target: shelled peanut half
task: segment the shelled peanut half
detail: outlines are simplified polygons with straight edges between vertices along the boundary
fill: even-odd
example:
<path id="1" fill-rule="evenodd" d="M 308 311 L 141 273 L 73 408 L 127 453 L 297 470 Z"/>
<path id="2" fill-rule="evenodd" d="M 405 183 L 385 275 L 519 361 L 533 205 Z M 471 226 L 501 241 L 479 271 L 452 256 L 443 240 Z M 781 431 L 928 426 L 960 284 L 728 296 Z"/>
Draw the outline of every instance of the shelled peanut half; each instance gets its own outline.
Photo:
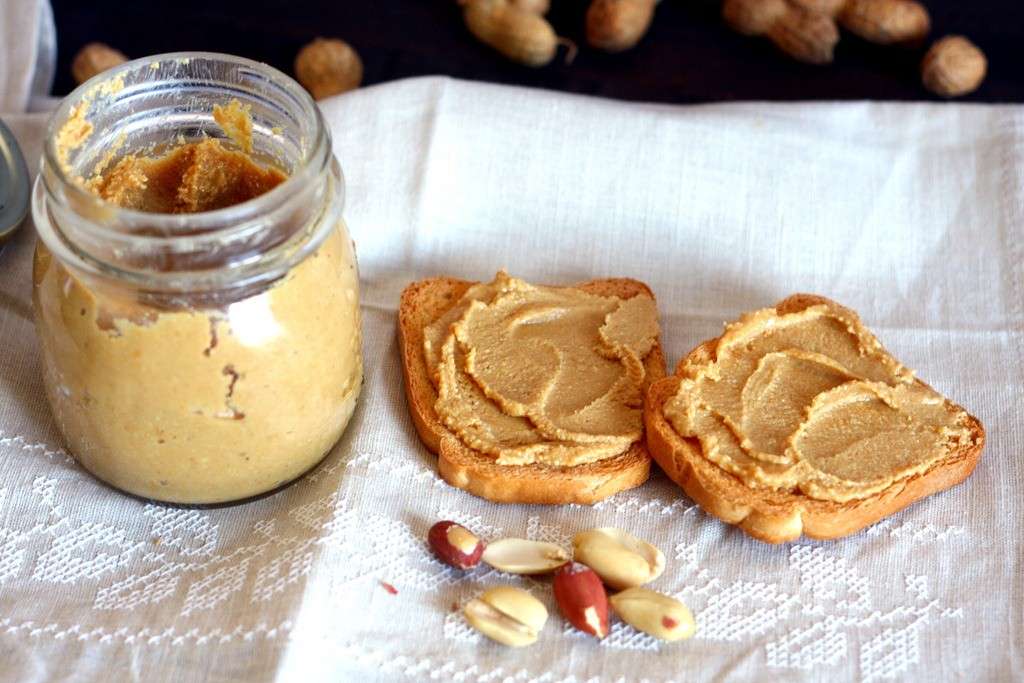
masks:
<path id="1" fill-rule="evenodd" d="M 427 542 L 436 557 L 452 567 L 468 571 L 481 562 L 500 572 L 523 575 L 554 574 L 552 585 L 554 599 L 563 617 L 578 630 L 600 639 L 608 636 L 610 610 L 634 628 L 664 641 L 682 640 L 695 634 L 696 624 L 688 608 L 675 598 L 641 587 L 659 577 L 665 569 L 665 555 L 654 546 L 619 529 L 606 526 L 575 534 L 572 555 L 556 543 L 520 538 L 503 538 L 487 544 L 455 521 L 445 520 L 435 524 L 428 533 Z M 466 603 L 462 611 L 470 626 L 494 641 L 513 647 L 527 646 L 537 641 L 549 615 L 542 602 L 529 592 L 513 586 L 496 586 Z M 605 586 L 618 591 L 609 597 Z"/>

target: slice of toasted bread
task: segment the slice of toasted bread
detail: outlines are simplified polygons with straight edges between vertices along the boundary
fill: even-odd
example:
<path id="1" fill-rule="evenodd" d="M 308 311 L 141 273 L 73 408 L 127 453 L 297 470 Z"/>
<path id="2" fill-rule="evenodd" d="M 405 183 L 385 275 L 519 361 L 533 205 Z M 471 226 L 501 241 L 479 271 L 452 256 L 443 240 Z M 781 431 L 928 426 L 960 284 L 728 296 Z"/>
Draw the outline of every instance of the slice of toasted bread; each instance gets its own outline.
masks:
<path id="1" fill-rule="evenodd" d="M 437 392 L 429 377 L 423 350 L 423 329 L 458 302 L 465 291 L 474 283 L 453 278 L 439 277 L 411 283 L 401 294 L 398 325 L 407 400 L 416 429 L 425 445 L 439 456 L 438 466 L 441 476 L 452 485 L 494 502 L 552 504 L 580 503 L 591 504 L 619 492 L 642 484 L 649 477 L 650 459 L 643 441 L 634 444 L 624 454 L 587 464 L 569 467 L 553 467 L 540 464 L 510 466 L 496 464 L 494 456 L 468 448 L 441 423 L 435 411 Z M 630 279 L 601 279 L 578 284 L 573 286 L 591 294 L 627 299 L 639 294 L 654 295 L 645 284 Z M 665 359 L 658 341 L 644 360 L 648 383 L 666 376 Z"/>
<path id="2" fill-rule="evenodd" d="M 973 442 L 949 453 L 926 472 L 896 482 L 876 495 L 843 503 L 815 499 L 801 493 L 750 487 L 703 456 L 698 439 L 681 437 L 665 418 L 663 405 L 676 394 L 684 365 L 706 363 L 715 357 L 718 338 L 700 344 L 678 364 L 675 375 L 653 383 L 647 391 L 644 415 L 648 448 L 653 458 L 672 480 L 706 511 L 724 521 L 738 526 L 754 538 L 771 543 L 780 543 L 797 539 L 803 534 L 811 538 L 832 539 L 852 534 L 924 497 L 951 487 L 965 480 L 974 470 L 983 449 L 985 434 L 980 422 L 971 415 L 969 425 Z M 830 300 L 815 295 L 797 294 L 782 301 L 774 307 L 779 314 L 795 312 Z"/>

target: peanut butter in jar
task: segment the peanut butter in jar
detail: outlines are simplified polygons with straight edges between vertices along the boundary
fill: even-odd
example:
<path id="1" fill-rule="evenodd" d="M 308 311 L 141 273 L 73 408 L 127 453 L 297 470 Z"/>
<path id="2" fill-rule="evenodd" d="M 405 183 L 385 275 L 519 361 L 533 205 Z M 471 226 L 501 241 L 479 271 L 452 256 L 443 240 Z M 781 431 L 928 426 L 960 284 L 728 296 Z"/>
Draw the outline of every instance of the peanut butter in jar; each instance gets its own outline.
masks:
<path id="1" fill-rule="evenodd" d="M 362 381 L 358 274 L 353 246 L 342 218 L 343 182 L 325 126 L 311 99 L 292 80 L 266 66 L 229 56 L 197 53 L 163 56 L 129 63 L 85 83 L 64 102 L 52 122 L 34 202 L 34 216 L 40 235 L 34 267 L 34 300 L 48 399 L 71 454 L 90 472 L 115 487 L 142 497 L 180 503 L 215 503 L 243 499 L 275 489 L 316 465 L 338 441 L 353 414 Z"/>

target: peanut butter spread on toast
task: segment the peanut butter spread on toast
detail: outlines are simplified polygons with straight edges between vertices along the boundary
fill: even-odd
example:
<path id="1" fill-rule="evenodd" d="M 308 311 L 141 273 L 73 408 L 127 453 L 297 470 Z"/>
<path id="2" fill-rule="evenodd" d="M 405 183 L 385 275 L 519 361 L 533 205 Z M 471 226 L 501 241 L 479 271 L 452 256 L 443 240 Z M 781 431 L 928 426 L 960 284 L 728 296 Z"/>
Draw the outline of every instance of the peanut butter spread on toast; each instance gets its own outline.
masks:
<path id="1" fill-rule="evenodd" d="M 851 311 L 831 303 L 814 305 L 797 312 L 780 314 L 773 308 L 750 312 L 728 326 L 715 346 L 712 360 L 688 363 L 677 394 L 664 405 L 664 416 L 681 436 L 699 439 L 704 457 L 751 486 L 799 492 L 816 499 L 843 502 L 874 495 L 898 481 L 923 472 L 971 438 L 967 414 L 932 389 L 915 380 L 913 373 L 894 359 Z"/>
<path id="2" fill-rule="evenodd" d="M 654 300 L 642 295 L 627 299 L 597 296 L 576 289 L 536 286 L 499 272 L 493 282 L 472 286 L 457 304 L 424 330 L 424 351 L 428 369 L 439 395 L 435 408 L 440 419 L 466 446 L 495 456 L 499 464 L 516 465 L 538 463 L 554 466 L 574 466 L 621 454 L 642 437 L 642 396 L 646 375 L 643 361 L 653 347 L 659 333 Z"/>

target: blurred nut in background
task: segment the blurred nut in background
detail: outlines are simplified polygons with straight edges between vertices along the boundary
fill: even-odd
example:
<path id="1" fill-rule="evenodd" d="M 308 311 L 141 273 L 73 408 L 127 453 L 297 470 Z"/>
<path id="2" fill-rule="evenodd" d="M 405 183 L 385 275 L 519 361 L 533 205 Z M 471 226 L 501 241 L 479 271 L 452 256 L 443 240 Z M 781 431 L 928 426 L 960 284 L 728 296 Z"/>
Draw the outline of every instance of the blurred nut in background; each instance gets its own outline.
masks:
<path id="1" fill-rule="evenodd" d="M 802 4 L 791 3 L 786 0 L 724 0 L 722 7 L 722 16 L 726 23 L 739 33 L 752 36 L 766 36 L 781 50 L 796 60 L 813 64 L 824 64 L 832 62 L 834 46 L 839 41 L 839 31 L 830 15 L 806 9 Z"/>
<path id="2" fill-rule="evenodd" d="M 869 41 L 880 44 L 915 43 L 923 40 L 930 30 L 930 17 L 925 7 L 915 0 L 848 0 L 838 16 L 839 23 L 847 30 Z"/>
<path id="3" fill-rule="evenodd" d="M 310 92 L 314 99 L 319 100 L 355 89 L 360 85 L 363 77 L 363 64 L 357 52 L 347 43 L 338 39 L 317 38 L 302 48 L 296 57 L 294 67 L 297 80 Z"/>
<path id="4" fill-rule="evenodd" d="M 556 54 L 559 40 L 552 26 L 540 15 L 514 5 L 508 0 L 459 0 L 463 7 L 463 17 L 468 29 L 477 39 L 493 48 L 511 60 L 527 66 L 540 67 L 550 63 Z"/>
<path id="5" fill-rule="evenodd" d="M 832 62 L 834 48 L 839 39 L 839 33 L 834 21 L 830 17 L 792 5 L 785 14 L 774 23 L 768 31 L 767 35 L 778 48 L 798 61 L 813 64 L 827 64 Z"/>
<path id="6" fill-rule="evenodd" d="M 841 11 L 848 0 L 788 0 L 791 4 L 799 6 L 809 11 L 826 15 L 833 18 Z"/>
<path id="7" fill-rule="evenodd" d="M 655 11 L 656 0 L 592 0 L 586 15 L 586 34 L 588 43 L 593 47 L 610 52 L 620 52 L 634 47 L 646 33 L 651 23 Z"/>
<path id="8" fill-rule="evenodd" d="M 518 9 L 540 15 L 544 15 L 550 10 L 550 0 L 510 0 L 510 4 L 511 4 Z"/>
<path id="9" fill-rule="evenodd" d="M 922 64 L 922 81 L 926 88 L 942 97 L 954 97 L 963 95 L 973 91 L 980 86 L 985 77 L 987 69 L 987 61 L 983 52 L 965 37 L 955 35 L 945 37 L 935 42 L 925 55 Z"/>
<path id="10" fill-rule="evenodd" d="M 746 35 L 755 36 L 766 35 L 773 25 L 788 12 L 788 6 L 786 0 L 724 0 L 722 7 L 722 16 L 726 23 L 737 32 Z"/>
<path id="11" fill-rule="evenodd" d="M 81 84 L 100 73 L 129 60 L 123 53 L 103 43 L 94 42 L 86 45 L 78 52 L 73 61 L 71 68 L 73 77 L 77 84 Z"/>

